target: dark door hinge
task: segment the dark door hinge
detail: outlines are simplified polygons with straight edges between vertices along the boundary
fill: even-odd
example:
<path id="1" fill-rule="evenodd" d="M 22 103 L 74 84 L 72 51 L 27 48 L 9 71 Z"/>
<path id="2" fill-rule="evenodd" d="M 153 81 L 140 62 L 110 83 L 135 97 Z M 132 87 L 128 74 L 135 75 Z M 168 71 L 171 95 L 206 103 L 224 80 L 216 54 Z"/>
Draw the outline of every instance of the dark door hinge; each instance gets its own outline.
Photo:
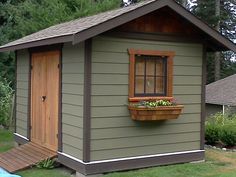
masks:
<path id="1" fill-rule="evenodd" d="M 60 68 L 60 64 L 58 64 L 58 68 Z"/>
<path id="2" fill-rule="evenodd" d="M 33 66 L 31 65 L 30 67 L 32 71 L 33 67 Z"/>

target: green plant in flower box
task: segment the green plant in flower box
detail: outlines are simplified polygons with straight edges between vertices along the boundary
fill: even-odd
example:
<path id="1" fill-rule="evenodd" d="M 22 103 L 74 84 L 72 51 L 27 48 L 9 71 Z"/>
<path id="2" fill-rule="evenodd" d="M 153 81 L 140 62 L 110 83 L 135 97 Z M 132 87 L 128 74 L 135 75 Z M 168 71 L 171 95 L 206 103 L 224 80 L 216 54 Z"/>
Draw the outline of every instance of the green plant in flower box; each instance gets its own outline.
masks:
<path id="1" fill-rule="evenodd" d="M 149 101 L 141 101 L 137 103 L 130 103 L 130 106 L 139 107 L 154 108 L 161 106 L 172 106 L 176 105 L 176 103 L 166 100 L 153 100 Z"/>

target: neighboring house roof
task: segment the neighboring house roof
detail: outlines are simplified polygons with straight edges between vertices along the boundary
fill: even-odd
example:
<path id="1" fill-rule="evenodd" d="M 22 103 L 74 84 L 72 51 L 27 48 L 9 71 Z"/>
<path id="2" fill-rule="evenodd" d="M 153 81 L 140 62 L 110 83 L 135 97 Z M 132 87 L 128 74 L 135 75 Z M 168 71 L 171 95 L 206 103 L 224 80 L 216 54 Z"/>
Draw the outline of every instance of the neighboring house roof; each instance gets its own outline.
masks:
<path id="1" fill-rule="evenodd" d="M 206 86 L 206 103 L 213 104 L 223 105 L 227 105 L 236 106 L 236 74 L 230 76 L 212 83 L 207 85 Z"/>
<path id="2" fill-rule="evenodd" d="M 71 42 L 75 44 L 90 38 L 104 32 L 142 16 L 161 8 L 167 6 L 174 11 L 190 22 L 198 28 L 207 35 L 206 41 L 210 41 L 216 46 L 216 50 L 231 50 L 236 52 L 236 45 L 232 42 L 213 29 L 189 12 L 184 8 L 173 0 L 146 0 L 146 1 L 125 7 L 91 16 L 82 18 L 64 23 L 57 25 L 52 26 L 48 28 L 24 37 L 18 40 L 11 42 L 0 47 L 0 52 L 5 51 L 14 50 L 33 47 L 58 43 L 67 42 Z"/>

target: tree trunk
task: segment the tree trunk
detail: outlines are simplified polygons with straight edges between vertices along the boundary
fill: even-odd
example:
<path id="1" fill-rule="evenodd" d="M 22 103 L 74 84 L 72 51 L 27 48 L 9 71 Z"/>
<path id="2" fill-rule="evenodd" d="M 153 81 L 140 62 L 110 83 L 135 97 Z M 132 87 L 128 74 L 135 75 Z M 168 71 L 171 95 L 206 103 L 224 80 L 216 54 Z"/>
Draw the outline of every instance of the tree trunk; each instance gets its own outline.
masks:
<path id="1" fill-rule="evenodd" d="M 220 67 L 221 69 L 220 64 L 221 56 L 220 52 L 215 52 L 215 81 L 219 80 L 220 78 Z M 220 14 L 220 0 L 215 0 L 216 5 L 215 6 L 215 15 L 218 19 L 215 29 L 218 31 L 220 31 L 220 18 L 219 20 Z"/>
<path id="2" fill-rule="evenodd" d="M 215 52 L 214 56 L 215 54 L 215 81 L 220 80 L 221 76 L 220 78 L 220 71 L 221 67 L 219 66 L 221 66 L 220 62 L 221 58 L 221 53 L 219 52 Z"/>

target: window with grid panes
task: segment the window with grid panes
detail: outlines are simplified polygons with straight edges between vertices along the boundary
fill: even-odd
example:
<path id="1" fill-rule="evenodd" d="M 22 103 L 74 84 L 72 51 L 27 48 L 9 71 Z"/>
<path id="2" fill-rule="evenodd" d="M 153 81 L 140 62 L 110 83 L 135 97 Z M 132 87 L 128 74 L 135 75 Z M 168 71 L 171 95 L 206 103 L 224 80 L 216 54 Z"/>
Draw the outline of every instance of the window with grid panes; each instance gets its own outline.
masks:
<path id="1" fill-rule="evenodd" d="M 139 55 L 135 55 L 135 88 L 134 86 L 135 91 L 134 95 L 137 96 L 165 96 L 166 94 L 167 77 L 166 73 L 167 67 L 166 57 L 156 56 Z"/>
<path id="2" fill-rule="evenodd" d="M 135 99 L 142 100 L 142 98 L 149 99 L 149 98 L 154 99 L 160 99 L 158 98 L 167 99 L 172 99 L 172 90 L 173 84 L 172 86 L 173 70 L 173 60 L 174 52 L 166 51 L 155 51 L 141 50 L 129 49 L 130 59 L 130 77 L 129 99 Z"/>

